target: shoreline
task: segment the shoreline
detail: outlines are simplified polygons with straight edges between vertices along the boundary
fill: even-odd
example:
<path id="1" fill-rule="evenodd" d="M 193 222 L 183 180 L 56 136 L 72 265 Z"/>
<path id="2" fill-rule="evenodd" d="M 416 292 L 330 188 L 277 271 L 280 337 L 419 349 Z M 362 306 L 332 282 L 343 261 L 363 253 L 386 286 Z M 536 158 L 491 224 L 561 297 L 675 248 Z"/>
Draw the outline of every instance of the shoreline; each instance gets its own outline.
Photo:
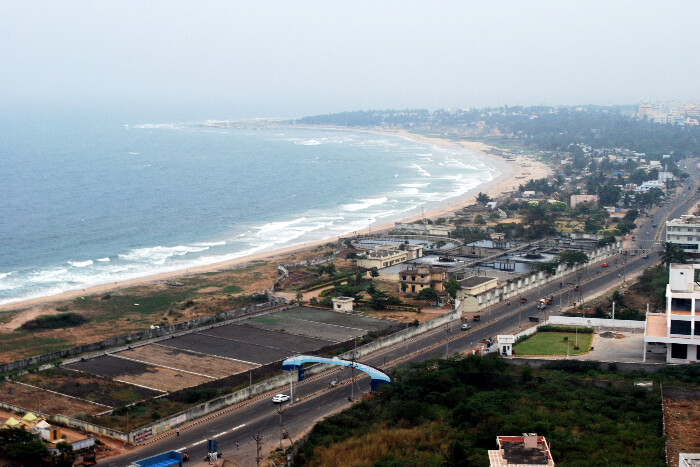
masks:
<path id="1" fill-rule="evenodd" d="M 377 233 L 390 231 L 397 221 L 408 223 L 418 221 L 423 217 L 428 218 L 444 217 L 474 202 L 478 192 L 484 192 L 492 198 L 497 198 L 505 193 L 513 191 L 514 187 L 531 179 L 543 178 L 551 174 L 551 169 L 543 163 L 526 156 L 516 156 L 514 160 L 506 160 L 487 152 L 497 149 L 484 143 L 442 139 L 413 134 L 405 130 L 384 131 L 373 129 L 355 129 L 359 131 L 396 136 L 424 144 L 446 147 L 476 154 L 486 165 L 500 173 L 491 180 L 480 184 L 461 195 L 432 208 L 424 213 L 411 214 L 401 218 L 384 220 L 380 223 L 358 231 L 352 235 L 366 234 L 370 231 Z M 73 290 L 51 295 L 21 300 L 0 304 L 0 311 L 25 309 L 60 301 L 73 299 L 83 296 L 98 295 L 130 287 L 147 285 L 184 276 L 222 270 L 239 268 L 255 261 L 282 261 L 283 257 L 313 248 L 335 240 L 335 236 L 323 239 L 271 250 L 224 261 L 167 272 L 159 273 L 113 283 L 92 286 L 84 289 Z M 347 128 L 327 127 L 324 129 L 347 130 Z M 325 127 L 312 127 L 322 129 Z"/>

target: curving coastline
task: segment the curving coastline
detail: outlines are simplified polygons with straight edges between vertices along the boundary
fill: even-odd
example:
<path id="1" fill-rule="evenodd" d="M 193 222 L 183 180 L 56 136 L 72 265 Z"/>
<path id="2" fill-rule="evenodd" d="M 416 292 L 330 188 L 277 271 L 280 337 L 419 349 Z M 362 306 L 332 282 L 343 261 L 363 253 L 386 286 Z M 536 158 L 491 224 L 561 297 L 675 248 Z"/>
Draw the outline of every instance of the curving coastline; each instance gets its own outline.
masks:
<path id="1" fill-rule="evenodd" d="M 425 217 L 440 217 L 473 202 L 475 196 L 479 191 L 485 192 L 492 197 L 497 197 L 532 178 L 542 178 L 552 171 L 544 164 L 526 156 L 518 156 L 508 161 L 492 154 L 498 150 L 483 143 L 454 141 L 417 135 L 406 131 L 381 131 L 374 129 L 352 130 L 397 136 L 425 144 L 464 150 L 478 155 L 480 159 L 501 173 L 492 180 L 481 184 L 460 196 L 452 198 L 435 208 L 425 211 Z M 0 305 L 0 310 L 11 310 L 32 307 L 57 301 L 72 299 L 80 296 L 102 294 L 122 288 L 148 284 L 159 281 L 181 277 L 185 275 L 241 267 L 253 261 L 268 260 L 283 262 L 285 256 L 326 243 L 334 237 L 258 253 L 229 260 L 112 283 L 46 296 L 8 303 Z M 402 219 L 390 219 L 381 224 L 371 225 L 372 232 L 389 231 L 393 226 L 394 221 L 413 222 L 423 217 L 419 208 Z M 364 228 L 360 233 L 367 232 Z"/>

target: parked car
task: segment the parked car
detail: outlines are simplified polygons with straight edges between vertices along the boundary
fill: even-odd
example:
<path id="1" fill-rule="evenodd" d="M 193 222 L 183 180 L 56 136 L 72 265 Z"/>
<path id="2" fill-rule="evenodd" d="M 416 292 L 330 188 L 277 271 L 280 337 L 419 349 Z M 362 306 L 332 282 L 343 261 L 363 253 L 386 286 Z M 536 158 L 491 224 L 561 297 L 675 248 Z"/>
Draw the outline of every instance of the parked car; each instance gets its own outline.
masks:
<path id="1" fill-rule="evenodd" d="M 274 403 L 281 403 L 286 402 L 290 400 L 290 396 L 285 394 L 275 394 L 277 395 L 273 396 L 272 401 Z"/>

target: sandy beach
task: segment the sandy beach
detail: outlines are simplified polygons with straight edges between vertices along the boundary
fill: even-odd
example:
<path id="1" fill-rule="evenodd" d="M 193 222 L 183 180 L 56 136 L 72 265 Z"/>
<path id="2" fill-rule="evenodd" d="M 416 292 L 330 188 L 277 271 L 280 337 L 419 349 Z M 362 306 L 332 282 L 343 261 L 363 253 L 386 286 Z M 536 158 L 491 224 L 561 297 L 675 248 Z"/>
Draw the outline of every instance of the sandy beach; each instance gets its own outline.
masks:
<path id="1" fill-rule="evenodd" d="M 385 131 L 384 133 L 402 137 L 422 143 L 459 149 L 478 154 L 480 159 L 501 173 L 495 179 L 479 186 L 460 197 L 451 199 L 445 204 L 424 213 L 426 218 L 447 217 L 464 206 L 474 203 L 476 195 L 481 191 L 493 198 L 497 198 L 531 179 L 547 177 L 552 172 L 549 167 L 531 157 L 520 155 L 507 160 L 492 153 L 498 153 L 498 149 L 479 142 L 453 141 L 440 138 L 431 138 L 404 131 Z M 58 301 L 73 299 L 80 296 L 97 295 L 132 286 L 147 285 L 154 282 L 174 279 L 187 275 L 241 267 L 248 263 L 259 260 L 284 262 L 284 258 L 299 251 L 310 249 L 337 239 L 335 237 L 301 245 L 296 245 L 221 262 L 124 281 L 100 285 L 80 290 L 74 290 L 63 293 L 0 305 L 0 311 L 23 309 Z M 371 226 L 372 233 L 385 232 L 393 229 L 394 219 L 389 223 Z M 402 220 L 404 222 L 413 222 L 419 220 L 423 214 L 419 212 Z M 368 131 L 382 133 L 373 129 Z M 366 233 L 369 229 L 357 233 Z"/>

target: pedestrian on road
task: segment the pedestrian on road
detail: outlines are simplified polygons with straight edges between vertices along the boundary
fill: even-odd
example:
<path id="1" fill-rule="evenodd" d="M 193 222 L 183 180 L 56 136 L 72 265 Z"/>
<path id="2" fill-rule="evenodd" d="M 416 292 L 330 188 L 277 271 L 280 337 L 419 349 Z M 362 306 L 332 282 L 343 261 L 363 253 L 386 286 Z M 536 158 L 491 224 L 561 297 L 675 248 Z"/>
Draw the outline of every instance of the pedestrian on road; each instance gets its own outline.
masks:
<path id="1" fill-rule="evenodd" d="M 236 446 L 237 451 L 239 448 L 239 444 L 237 441 Z"/>
<path id="2" fill-rule="evenodd" d="M 180 429 L 178 428 L 176 428 L 176 436 L 179 437 L 180 435 Z"/>

